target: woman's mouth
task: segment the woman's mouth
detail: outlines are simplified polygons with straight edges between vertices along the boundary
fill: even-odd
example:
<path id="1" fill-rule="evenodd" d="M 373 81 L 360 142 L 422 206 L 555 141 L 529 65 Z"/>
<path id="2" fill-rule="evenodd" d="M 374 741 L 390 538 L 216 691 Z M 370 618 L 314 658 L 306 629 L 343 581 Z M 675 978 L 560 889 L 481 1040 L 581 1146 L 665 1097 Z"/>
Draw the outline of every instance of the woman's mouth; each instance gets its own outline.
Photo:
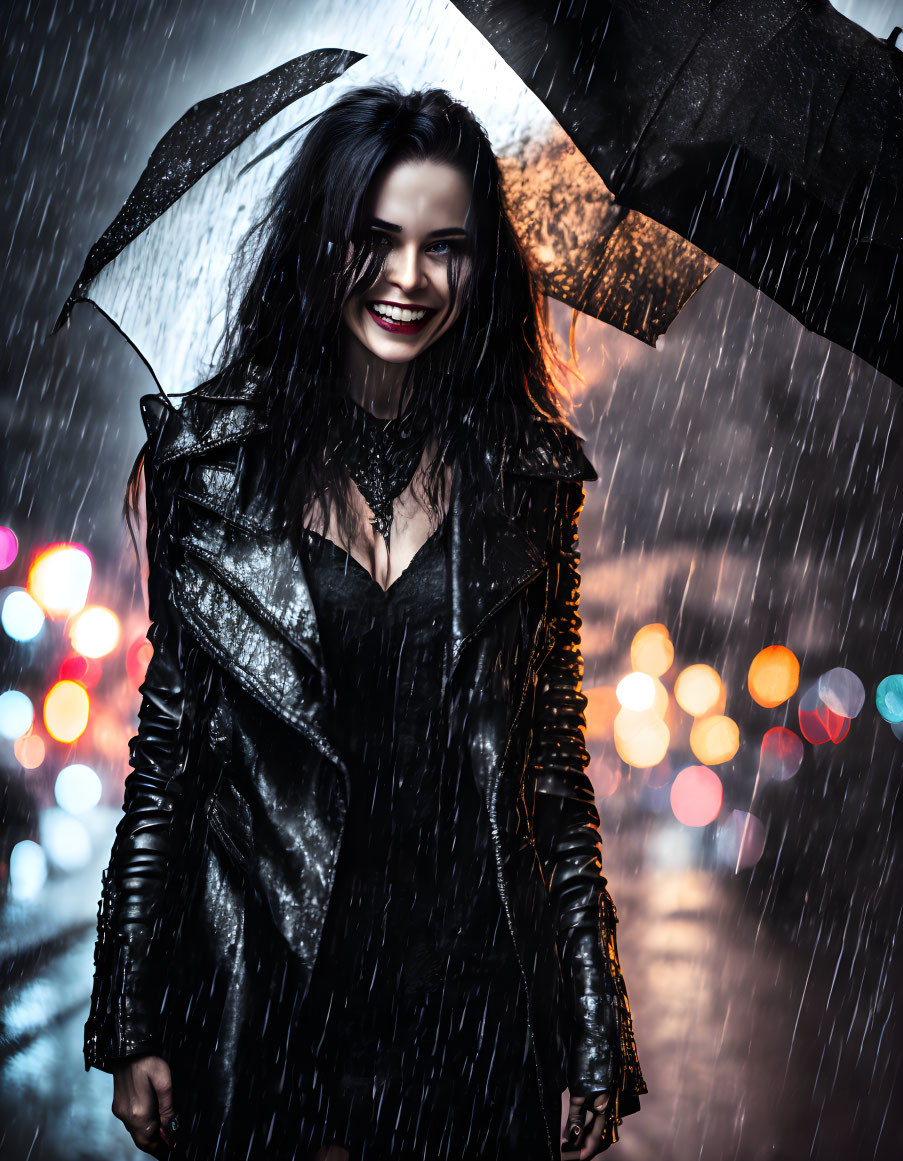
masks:
<path id="1" fill-rule="evenodd" d="M 415 334 L 422 330 L 437 312 L 435 308 L 402 306 L 395 303 L 381 302 L 367 302 L 366 307 L 372 319 L 382 328 L 392 333 L 401 334 Z"/>

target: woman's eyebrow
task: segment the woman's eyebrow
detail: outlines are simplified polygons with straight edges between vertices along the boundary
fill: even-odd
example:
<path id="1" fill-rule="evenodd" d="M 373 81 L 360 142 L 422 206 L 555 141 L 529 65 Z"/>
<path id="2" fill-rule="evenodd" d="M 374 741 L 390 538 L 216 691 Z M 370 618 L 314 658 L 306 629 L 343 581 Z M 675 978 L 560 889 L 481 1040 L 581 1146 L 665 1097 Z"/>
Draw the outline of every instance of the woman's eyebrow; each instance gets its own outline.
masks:
<path id="1" fill-rule="evenodd" d="M 426 236 L 429 238 L 440 236 L 468 236 L 468 231 L 459 227 L 448 227 L 446 228 L 440 228 L 429 231 Z M 392 232 L 401 233 L 403 228 L 399 225 L 374 217 L 368 220 L 368 225 L 378 227 Z"/>

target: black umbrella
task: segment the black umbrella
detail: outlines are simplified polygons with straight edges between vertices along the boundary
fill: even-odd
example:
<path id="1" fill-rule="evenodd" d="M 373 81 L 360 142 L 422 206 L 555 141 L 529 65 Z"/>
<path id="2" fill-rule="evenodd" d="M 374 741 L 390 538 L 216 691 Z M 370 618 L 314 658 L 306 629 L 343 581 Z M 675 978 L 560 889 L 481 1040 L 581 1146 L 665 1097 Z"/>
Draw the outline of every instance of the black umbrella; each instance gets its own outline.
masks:
<path id="1" fill-rule="evenodd" d="M 755 5 L 703 0 L 596 0 L 577 9 L 554 0 L 423 0 L 416 25 L 399 20 L 373 25 L 373 13 L 336 0 L 330 30 L 366 50 L 319 49 L 194 106 L 162 139 L 122 211 L 93 248 L 55 326 L 58 330 L 77 301 L 92 300 L 123 329 L 167 391 L 180 390 L 207 378 L 203 358 L 190 367 L 190 359 L 212 346 L 223 307 L 218 300 L 240 217 L 288 158 L 288 147 L 307 122 L 311 102 L 328 103 L 333 91 L 389 75 L 414 87 L 438 83 L 475 108 L 499 153 L 515 223 L 537 260 L 546 293 L 653 344 L 719 260 L 764 291 L 806 324 L 903 382 L 899 256 L 903 211 L 900 199 L 901 54 L 817 0 L 763 0 Z"/>
<path id="2" fill-rule="evenodd" d="M 898 28 L 882 41 L 838 13 L 826 0 L 758 0 L 754 3 L 704 0 L 595 0 L 577 5 L 556 0 L 454 0 L 455 4 L 544 103 L 623 206 L 630 207 L 671 228 L 770 296 L 810 329 L 846 347 L 898 382 L 903 382 L 903 314 L 900 253 L 903 236 L 903 54 L 895 47 Z"/>

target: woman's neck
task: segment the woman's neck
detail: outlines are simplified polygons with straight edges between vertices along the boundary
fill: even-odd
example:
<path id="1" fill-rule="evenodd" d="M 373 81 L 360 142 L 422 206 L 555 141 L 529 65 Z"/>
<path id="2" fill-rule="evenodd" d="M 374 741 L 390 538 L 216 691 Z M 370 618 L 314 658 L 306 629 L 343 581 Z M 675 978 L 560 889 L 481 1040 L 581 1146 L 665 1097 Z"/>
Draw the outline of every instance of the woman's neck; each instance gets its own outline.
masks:
<path id="1" fill-rule="evenodd" d="M 370 412 L 377 418 L 386 419 L 402 414 L 410 402 L 410 392 L 402 399 L 405 374 L 409 363 L 390 363 L 375 356 L 350 334 L 345 345 L 343 364 L 343 376 L 348 394 L 358 405 Z"/>

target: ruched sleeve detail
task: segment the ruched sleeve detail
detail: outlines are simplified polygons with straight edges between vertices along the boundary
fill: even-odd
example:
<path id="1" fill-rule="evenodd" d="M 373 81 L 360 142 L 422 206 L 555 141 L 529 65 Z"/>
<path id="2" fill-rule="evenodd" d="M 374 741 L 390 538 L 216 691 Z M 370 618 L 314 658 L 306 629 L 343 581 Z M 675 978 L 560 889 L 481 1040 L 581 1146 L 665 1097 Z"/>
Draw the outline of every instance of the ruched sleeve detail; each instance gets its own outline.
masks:
<path id="1" fill-rule="evenodd" d="M 580 640 L 578 519 L 584 503 L 584 484 L 580 480 L 560 482 L 550 565 L 550 649 L 538 673 L 530 767 L 535 783 L 533 824 L 535 843 L 550 893 L 570 1020 L 568 1086 L 571 1094 L 588 1097 L 602 1091 L 611 1092 L 603 1148 L 618 1140 L 617 1125 L 624 1115 L 639 1110 L 639 1095 L 648 1092 L 637 1056 L 627 992 L 619 962 L 616 936 L 617 916 L 603 872 L 600 819 L 591 782 L 585 770 L 590 758 L 585 746 L 586 698 L 582 691 L 583 663 Z"/>
<path id="2" fill-rule="evenodd" d="M 186 694 L 185 667 L 179 622 L 171 599 L 170 522 L 171 492 L 146 464 L 146 490 L 148 511 L 149 605 L 151 624 L 147 637 L 154 650 L 143 685 L 138 734 L 130 740 L 130 773 L 125 782 L 123 814 L 117 828 L 109 864 L 103 876 L 94 959 L 95 970 L 89 1016 L 85 1026 L 84 1053 L 86 1066 L 112 1073 L 114 1064 L 145 1054 L 161 1055 L 159 1028 L 161 1002 L 165 987 L 156 953 L 161 936 L 161 908 L 173 844 L 174 823 L 182 805 L 194 703 Z"/>

